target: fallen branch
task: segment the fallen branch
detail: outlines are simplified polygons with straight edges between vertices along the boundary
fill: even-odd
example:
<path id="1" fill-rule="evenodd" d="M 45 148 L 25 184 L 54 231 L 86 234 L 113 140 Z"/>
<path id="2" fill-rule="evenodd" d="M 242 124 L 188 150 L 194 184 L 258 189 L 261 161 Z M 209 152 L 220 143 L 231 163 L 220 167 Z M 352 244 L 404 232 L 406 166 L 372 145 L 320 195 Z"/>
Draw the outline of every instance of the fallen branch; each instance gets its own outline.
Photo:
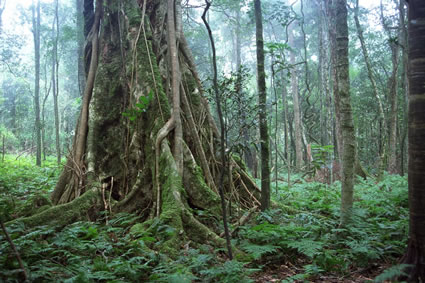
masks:
<path id="1" fill-rule="evenodd" d="M 24 279 L 23 281 L 27 281 L 28 278 L 27 273 L 25 269 L 20 255 L 16 248 L 8 232 L 7 231 L 5 226 L 2 220 L 0 220 L 1 227 L 6 237 L 6 238 L 10 245 L 18 261 L 20 268 L 21 268 Z"/>
<path id="2" fill-rule="evenodd" d="M 229 234 L 233 235 L 239 228 L 239 227 L 244 225 L 245 224 L 246 224 L 253 214 L 258 208 L 258 206 L 255 206 L 253 207 L 239 219 L 235 226 L 235 227 L 231 233 Z M 220 235 L 220 237 L 222 237 L 224 236 L 224 232 L 223 231 Z"/>

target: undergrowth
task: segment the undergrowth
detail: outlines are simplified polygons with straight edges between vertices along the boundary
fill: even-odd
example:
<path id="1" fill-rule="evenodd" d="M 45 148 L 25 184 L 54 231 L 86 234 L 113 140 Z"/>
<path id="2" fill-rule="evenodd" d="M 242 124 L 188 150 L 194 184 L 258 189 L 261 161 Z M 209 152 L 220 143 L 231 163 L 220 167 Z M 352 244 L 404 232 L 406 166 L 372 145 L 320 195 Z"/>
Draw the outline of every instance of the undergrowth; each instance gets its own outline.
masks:
<path id="1" fill-rule="evenodd" d="M 381 183 L 377 183 L 372 179 L 364 180 L 358 179 L 355 188 L 355 200 L 352 220 L 350 224 L 343 228 L 339 226 L 340 196 L 340 186 L 338 182 L 331 186 L 314 182 L 303 182 L 296 184 L 289 189 L 285 186 L 279 187 L 279 195 L 275 196 L 275 200 L 278 204 L 279 208 L 260 214 L 255 223 L 243 227 L 239 234 L 239 243 L 242 249 L 251 254 L 253 259 L 264 265 L 274 262 L 297 262 L 304 267 L 304 274 L 297 274 L 297 280 L 306 279 L 312 280 L 320 274 L 331 273 L 348 276 L 353 270 L 370 267 L 380 263 L 395 264 L 406 249 L 408 234 L 408 207 L 407 178 L 388 174 Z"/>
<path id="2" fill-rule="evenodd" d="M 108 225 L 101 219 L 97 222 L 79 222 L 63 227 L 53 227 L 48 223 L 44 226 L 28 229 L 22 225 L 8 225 L 7 229 L 24 262 L 30 281 L 43 282 L 137 282 L 145 281 L 160 282 L 251 282 L 252 272 L 274 264 L 290 263 L 302 268 L 302 272 L 281 282 L 291 282 L 299 280 L 315 280 L 318 276 L 329 273 L 347 277 L 355 270 L 369 267 L 379 263 L 394 264 L 406 248 L 408 222 L 407 195 L 407 181 L 405 177 L 387 175 L 380 184 L 371 179 L 357 181 L 352 223 L 343 228 L 339 227 L 340 184 L 328 185 L 312 182 L 301 182 L 289 188 L 282 182 L 273 200 L 278 206 L 265 213 L 260 213 L 234 235 L 233 244 L 246 253 L 250 259 L 250 264 L 235 261 L 225 261 L 222 251 L 207 245 L 195 246 L 189 242 L 183 244 L 179 255 L 173 258 L 158 252 L 169 228 L 159 222 L 156 230 L 131 229 L 139 220 L 135 214 L 118 214 L 108 218 Z M 8 156 L 5 162 L 0 164 L 0 198 L 1 220 L 5 221 L 35 213 L 50 206 L 48 195 L 52 191 L 61 168 L 55 165 L 54 160 L 45 162 L 45 167 L 32 166 L 33 160 Z M 0 233 L 0 281 L 15 282 L 20 280 L 19 266 L 3 233 Z M 401 270 L 397 266 L 377 277 L 377 282 L 388 279 Z"/>

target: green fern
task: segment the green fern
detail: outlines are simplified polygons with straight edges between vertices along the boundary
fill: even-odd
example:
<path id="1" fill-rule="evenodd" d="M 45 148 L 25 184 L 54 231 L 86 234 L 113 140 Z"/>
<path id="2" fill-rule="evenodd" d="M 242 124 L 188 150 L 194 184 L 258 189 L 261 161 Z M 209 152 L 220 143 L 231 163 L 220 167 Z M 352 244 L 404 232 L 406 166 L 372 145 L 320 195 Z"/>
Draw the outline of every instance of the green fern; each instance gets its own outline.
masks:
<path id="1" fill-rule="evenodd" d="M 400 264 L 391 267 L 387 269 L 382 273 L 374 279 L 374 282 L 383 282 L 387 280 L 392 280 L 395 278 L 403 276 L 407 276 L 406 272 L 405 271 L 407 268 L 411 266 L 412 265 L 404 264 Z"/>
<path id="2" fill-rule="evenodd" d="M 260 259 L 263 255 L 276 253 L 279 247 L 278 246 L 270 245 L 259 245 L 246 242 L 244 243 L 246 244 L 241 245 L 241 249 L 247 252 L 248 253 L 256 260 Z"/>
<path id="3" fill-rule="evenodd" d="M 323 242 L 317 241 L 310 239 L 302 239 L 300 240 L 288 242 L 287 241 L 286 246 L 299 250 L 297 251 L 303 254 L 310 258 L 313 258 L 317 253 L 318 255 L 318 251 L 322 249 L 324 244 Z"/>

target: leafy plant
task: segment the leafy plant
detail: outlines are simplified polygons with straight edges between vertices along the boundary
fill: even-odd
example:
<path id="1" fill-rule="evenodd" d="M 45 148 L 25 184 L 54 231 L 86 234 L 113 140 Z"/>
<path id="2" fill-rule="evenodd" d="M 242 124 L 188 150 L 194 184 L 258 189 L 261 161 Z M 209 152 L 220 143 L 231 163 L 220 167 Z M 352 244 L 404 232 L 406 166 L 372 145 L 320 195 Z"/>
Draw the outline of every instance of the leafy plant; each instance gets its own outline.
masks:
<path id="1" fill-rule="evenodd" d="M 140 96 L 138 102 L 136 103 L 134 108 L 130 108 L 123 112 L 122 115 L 130 119 L 130 121 L 135 121 L 137 117 L 139 117 L 141 113 L 147 112 L 146 111 L 148 106 L 153 97 L 153 90 L 151 90 L 148 94 L 147 96 Z"/>
<path id="2" fill-rule="evenodd" d="M 397 264 L 399 265 L 395 265 L 387 269 L 382 273 L 374 279 L 374 282 L 384 282 L 388 280 L 394 280 L 394 278 L 395 278 L 409 275 L 404 271 L 411 265 L 405 264 Z"/>

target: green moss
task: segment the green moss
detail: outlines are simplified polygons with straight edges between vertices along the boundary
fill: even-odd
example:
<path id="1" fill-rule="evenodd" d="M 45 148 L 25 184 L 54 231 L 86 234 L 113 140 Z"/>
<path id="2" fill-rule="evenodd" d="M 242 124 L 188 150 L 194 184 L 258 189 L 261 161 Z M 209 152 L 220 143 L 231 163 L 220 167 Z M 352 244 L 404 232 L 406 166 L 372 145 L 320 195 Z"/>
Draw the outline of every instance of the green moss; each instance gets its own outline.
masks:
<path id="1" fill-rule="evenodd" d="M 239 166 L 243 171 L 247 171 L 247 167 L 244 161 L 239 155 L 233 154 L 232 155 L 233 160 L 239 165 Z"/>
<path id="2" fill-rule="evenodd" d="M 17 216 L 20 217 L 25 217 L 33 215 L 38 213 L 53 205 L 48 195 L 40 194 L 36 194 L 30 198 L 24 203 L 22 207 L 18 208 L 17 212 Z"/>
<path id="3" fill-rule="evenodd" d="M 71 202 L 65 204 L 54 206 L 37 214 L 27 217 L 14 220 L 7 223 L 10 224 L 20 222 L 24 224 L 28 227 L 32 227 L 44 225 L 48 224 L 51 225 L 63 226 L 68 224 L 79 220 L 86 219 L 88 214 L 91 209 L 94 209 L 95 212 L 102 208 L 100 193 L 97 189 L 93 189 L 88 191 L 78 198 Z"/>
<path id="4" fill-rule="evenodd" d="M 185 209 L 181 199 L 183 188 L 181 178 L 177 171 L 176 165 L 166 140 L 164 140 L 161 147 L 162 149 L 159 163 L 160 169 L 161 199 L 161 205 L 160 224 L 171 227 L 170 233 L 165 233 L 166 240 L 160 249 L 164 252 L 177 255 L 177 251 L 179 248 L 183 239 L 181 238 L 184 234 L 182 218 L 182 213 Z"/>
<path id="5" fill-rule="evenodd" d="M 211 189 L 205 182 L 204 176 L 200 167 L 196 165 L 191 162 L 185 162 L 185 172 L 184 176 L 185 180 L 185 188 L 188 195 L 193 205 L 199 208 L 208 210 L 213 214 L 217 216 L 221 215 L 221 211 L 220 200 L 217 194 L 211 190 Z"/>

